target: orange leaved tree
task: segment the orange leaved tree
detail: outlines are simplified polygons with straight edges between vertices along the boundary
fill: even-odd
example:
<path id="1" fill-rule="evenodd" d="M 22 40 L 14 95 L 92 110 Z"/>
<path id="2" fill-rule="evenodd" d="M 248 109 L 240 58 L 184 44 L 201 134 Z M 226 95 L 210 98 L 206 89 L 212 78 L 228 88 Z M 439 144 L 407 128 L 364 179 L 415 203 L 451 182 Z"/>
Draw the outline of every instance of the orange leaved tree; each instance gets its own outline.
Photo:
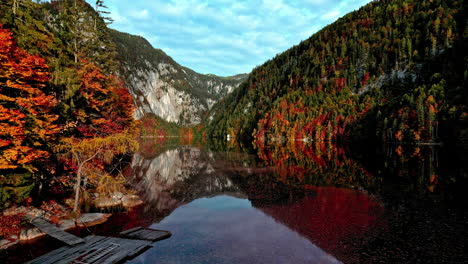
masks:
<path id="1" fill-rule="evenodd" d="M 39 170 L 39 163 L 46 161 L 50 154 L 48 142 L 53 140 L 59 129 L 55 122 L 59 117 L 52 112 L 57 102 L 53 95 L 48 95 L 44 92 L 49 78 L 48 67 L 45 60 L 39 56 L 31 55 L 17 46 L 10 31 L 0 26 L 0 172 L 28 171 L 33 174 Z"/>
<path id="2" fill-rule="evenodd" d="M 99 67 L 93 63 L 86 60 L 81 60 L 81 67 L 77 72 L 80 79 L 80 86 L 76 100 L 76 104 L 80 107 L 75 109 L 74 114 L 78 122 L 78 129 L 80 133 L 86 137 L 100 137 L 117 133 L 121 133 L 125 130 L 133 128 L 135 126 L 133 116 L 134 107 L 132 103 L 132 98 L 129 92 L 125 87 L 123 82 L 116 76 L 112 75 L 106 76 Z"/>

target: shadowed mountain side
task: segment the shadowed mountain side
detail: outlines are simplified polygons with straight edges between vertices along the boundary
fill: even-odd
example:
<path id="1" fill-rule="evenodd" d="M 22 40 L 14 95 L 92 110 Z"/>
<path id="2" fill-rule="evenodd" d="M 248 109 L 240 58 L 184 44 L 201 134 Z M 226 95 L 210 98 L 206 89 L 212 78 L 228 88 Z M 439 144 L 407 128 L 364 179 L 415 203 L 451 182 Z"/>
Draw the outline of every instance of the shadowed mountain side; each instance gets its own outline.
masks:
<path id="1" fill-rule="evenodd" d="M 318 142 L 324 141 L 374 140 L 378 142 L 464 142 L 467 138 L 466 124 L 468 117 L 467 86 L 468 80 L 466 15 L 468 6 L 466 1 L 422 0 L 418 1 L 398 0 L 373 1 L 359 9 L 346 15 L 294 46 L 254 69 L 245 81 L 222 101 L 214 105 L 206 125 L 208 136 L 223 138 L 231 138 L 246 142 L 256 140 L 271 142 L 287 139 L 305 139 Z"/>

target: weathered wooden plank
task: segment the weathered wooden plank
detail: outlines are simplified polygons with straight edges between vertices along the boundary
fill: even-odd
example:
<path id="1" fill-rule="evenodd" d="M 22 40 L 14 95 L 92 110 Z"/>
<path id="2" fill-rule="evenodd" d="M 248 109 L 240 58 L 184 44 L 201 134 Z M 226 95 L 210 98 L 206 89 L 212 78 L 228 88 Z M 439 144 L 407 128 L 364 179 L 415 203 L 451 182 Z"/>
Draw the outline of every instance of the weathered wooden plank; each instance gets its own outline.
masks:
<path id="1" fill-rule="evenodd" d="M 66 246 L 63 247 L 50 252 L 27 263 L 33 264 L 54 263 L 64 263 L 62 261 L 69 258 L 74 256 L 77 257 L 84 253 L 88 250 L 94 248 L 107 238 L 106 237 L 98 236 L 89 236 L 84 239 L 85 243 L 78 245 L 74 247 Z"/>
<path id="2" fill-rule="evenodd" d="M 130 258 L 135 256 L 144 250 L 149 247 L 152 247 L 151 243 L 146 243 L 148 244 L 142 244 L 141 246 L 137 247 L 132 251 L 128 253 L 128 257 Z"/>
<path id="3" fill-rule="evenodd" d="M 28 263 L 54 264 L 67 263 L 84 264 L 82 263 L 97 264 L 99 263 L 104 264 L 118 263 L 141 252 L 145 249 L 151 246 L 151 242 L 144 240 L 135 240 L 111 237 L 89 236 L 84 239 L 85 243 L 77 245 L 73 247 L 67 246 L 61 248 L 53 251 L 34 260 Z"/>
<path id="4" fill-rule="evenodd" d="M 140 253 L 146 249 L 150 247 L 150 243 L 147 241 L 144 242 L 147 243 L 142 245 L 136 246 L 138 245 L 132 245 L 132 250 L 122 251 L 118 251 L 114 254 L 110 255 L 105 261 L 101 263 L 105 264 L 112 263 L 118 263 L 123 260 L 128 259 Z"/>
<path id="5" fill-rule="evenodd" d="M 97 263 L 102 259 L 108 259 L 109 254 L 115 249 L 116 249 L 121 246 L 120 245 L 115 243 L 108 243 L 92 251 L 90 251 L 74 260 L 74 263 L 84 263 L 82 264 L 91 263 Z"/>
<path id="6" fill-rule="evenodd" d="M 120 232 L 120 235 L 126 235 L 126 234 L 134 232 L 138 230 L 142 229 L 142 227 L 136 227 Z"/>
<path id="7" fill-rule="evenodd" d="M 133 240 L 118 238 L 109 238 L 108 243 L 118 243 L 121 245 L 120 249 L 112 252 L 105 257 L 107 258 L 99 260 L 97 263 L 109 264 L 112 263 L 118 263 L 123 260 L 127 259 L 132 256 L 139 253 L 150 246 L 150 241 Z"/>
<path id="8" fill-rule="evenodd" d="M 68 256 L 73 252 L 80 252 L 96 243 L 97 243 L 102 240 L 106 238 L 105 237 L 95 236 L 89 236 L 84 239 L 85 243 L 84 244 L 80 244 L 74 247 L 66 246 L 63 247 L 50 252 L 28 263 L 42 263 L 46 260 L 50 263 L 54 263 Z M 73 248 L 74 250 L 72 251 L 69 250 Z"/>
<path id="9" fill-rule="evenodd" d="M 121 233 L 121 235 L 127 238 L 134 239 L 154 241 L 157 241 L 168 238 L 172 235 L 169 231 L 153 229 L 149 228 L 141 228 L 133 230 L 128 230 Z"/>
<path id="10" fill-rule="evenodd" d="M 49 254 L 43 255 L 29 262 L 25 262 L 28 264 L 40 264 L 44 263 L 44 260 L 50 257 L 48 256 L 51 252 L 47 253 Z M 69 248 L 67 247 L 62 247 L 53 251 L 52 252 L 56 253 L 58 255 L 62 254 L 64 252 Z"/>
<path id="11" fill-rule="evenodd" d="M 85 242 L 82 238 L 75 236 L 60 229 L 54 225 L 48 222 L 44 219 L 40 217 L 39 217 L 32 220 L 31 223 L 42 231 L 55 238 L 67 244 L 68 245 L 72 246 Z"/>
<path id="12" fill-rule="evenodd" d="M 160 239 L 164 237 L 165 238 L 170 236 L 171 234 L 170 232 L 162 231 L 154 231 L 148 234 L 147 235 L 148 240 L 150 240 L 154 241 Z"/>
<path id="13" fill-rule="evenodd" d="M 145 229 L 141 229 L 135 232 L 130 233 L 129 236 L 131 237 L 140 238 L 144 238 L 147 234 L 151 234 L 149 233 L 151 232 Z"/>

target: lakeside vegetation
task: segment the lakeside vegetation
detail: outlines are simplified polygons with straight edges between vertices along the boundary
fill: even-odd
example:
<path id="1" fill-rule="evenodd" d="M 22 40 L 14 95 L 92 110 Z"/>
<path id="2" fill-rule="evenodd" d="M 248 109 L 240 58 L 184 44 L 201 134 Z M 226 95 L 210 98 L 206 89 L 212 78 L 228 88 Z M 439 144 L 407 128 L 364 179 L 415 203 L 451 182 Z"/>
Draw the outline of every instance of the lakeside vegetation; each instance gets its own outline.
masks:
<path id="1" fill-rule="evenodd" d="M 116 164 L 125 159 L 126 155 L 137 149 L 137 124 L 133 118 L 134 109 L 131 96 L 120 77 L 116 75 L 118 66 L 115 48 L 111 40 L 107 26 L 106 9 L 102 0 L 96 2 L 95 10 L 84 1 L 61 0 L 42 3 L 30 1 L 2 1 L 0 12 L 0 125 L 2 129 L 0 133 L 0 210 L 17 204 L 39 205 L 50 197 L 57 196 L 68 197 L 73 189 L 76 194 L 74 212 L 79 213 L 80 192 L 99 192 L 104 195 L 112 189 L 125 189 L 118 177 L 120 170 Z"/>
<path id="2" fill-rule="evenodd" d="M 139 148 L 138 137 L 145 141 L 141 148 L 155 152 L 155 146 L 168 141 L 185 144 L 198 144 L 214 139 L 235 150 L 236 141 L 242 141 L 255 151 L 265 166 L 274 167 L 282 182 L 297 181 L 310 185 L 341 181 L 342 186 L 368 186 L 371 180 L 368 172 L 347 155 L 347 151 L 335 142 L 362 140 L 372 142 L 411 143 L 468 142 L 468 46 L 467 1 L 415 0 L 376 1 L 340 19 L 299 44 L 256 68 L 242 85 L 215 106 L 201 125 L 186 128 L 153 115 L 147 115 L 136 122 L 133 117 L 134 106 L 139 104 L 126 87 L 120 60 L 125 59 L 129 65 L 146 69 L 138 58 L 148 56 L 155 60 L 170 60 L 159 50 L 154 50 L 146 40 L 109 29 L 106 7 L 102 1 L 97 1 L 94 9 L 83 0 L 59 0 L 43 3 L 9 0 L 0 2 L 0 189 L 0 211 L 16 205 L 46 207 L 53 201 L 73 197 L 68 205 L 78 216 L 81 201 L 97 193 L 101 196 L 129 192 L 121 171 L 132 153 Z M 432 162 L 433 158 L 418 147 L 409 150 L 398 145 L 392 150 L 403 167 L 409 167 L 407 160 L 424 158 Z M 23 216 L 0 216 L 0 237 L 18 232 Z M 200 76 L 186 67 L 179 66 L 199 83 L 190 91 L 194 96 L 206 99 L 211 97 L 202 84 L 218 76 Z M 415 169 L 426 171 L 419 180 L 430 193 L 440 179 L 450 181 L 437 175 L 432 165 Z M 127 58 L 119 58 L 119 49 L 125 48 L 115 44 L 116 40 L 130 47 Z M 173 78 L 181 79 L 179 88 L 187 89 L 182 71 Z M 234 85 L 244 75 L 224 78 L 226 82 Z M 132 54 L 138 44 L 145 54 Z M 226 135 L 230 136 L 232 142 L 225 142 Z"/>

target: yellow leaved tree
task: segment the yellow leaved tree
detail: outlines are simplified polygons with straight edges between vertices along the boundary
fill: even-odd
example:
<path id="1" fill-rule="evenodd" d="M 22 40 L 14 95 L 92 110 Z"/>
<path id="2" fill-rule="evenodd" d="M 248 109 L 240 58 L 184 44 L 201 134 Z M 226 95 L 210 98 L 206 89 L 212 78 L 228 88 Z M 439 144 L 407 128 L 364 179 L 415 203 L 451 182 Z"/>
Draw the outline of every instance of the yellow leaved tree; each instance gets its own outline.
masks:
<path id="1" fill-rule="evenodd" d="M 104 165 L 110 165 L 114 158 L 120 155 L 128 154 L 138 150 L 138 143 L 130 133 L 120 133 L 104 137 L 98 137 L 83 139 L 79 139 L 72 137 L 63 139 L 61 143 L 56 148 L 59 158 L 70 161 L 76 166 L 76 177 L 77 177 L 74 188 L 75 196 L 73 211 L 79 214 L 79 208 L 80 190 L 82 187 L 82 182 L 86 182 L 87 177 L 91 175 L 108 179 L 109 175 L 104 169 Z"/>

